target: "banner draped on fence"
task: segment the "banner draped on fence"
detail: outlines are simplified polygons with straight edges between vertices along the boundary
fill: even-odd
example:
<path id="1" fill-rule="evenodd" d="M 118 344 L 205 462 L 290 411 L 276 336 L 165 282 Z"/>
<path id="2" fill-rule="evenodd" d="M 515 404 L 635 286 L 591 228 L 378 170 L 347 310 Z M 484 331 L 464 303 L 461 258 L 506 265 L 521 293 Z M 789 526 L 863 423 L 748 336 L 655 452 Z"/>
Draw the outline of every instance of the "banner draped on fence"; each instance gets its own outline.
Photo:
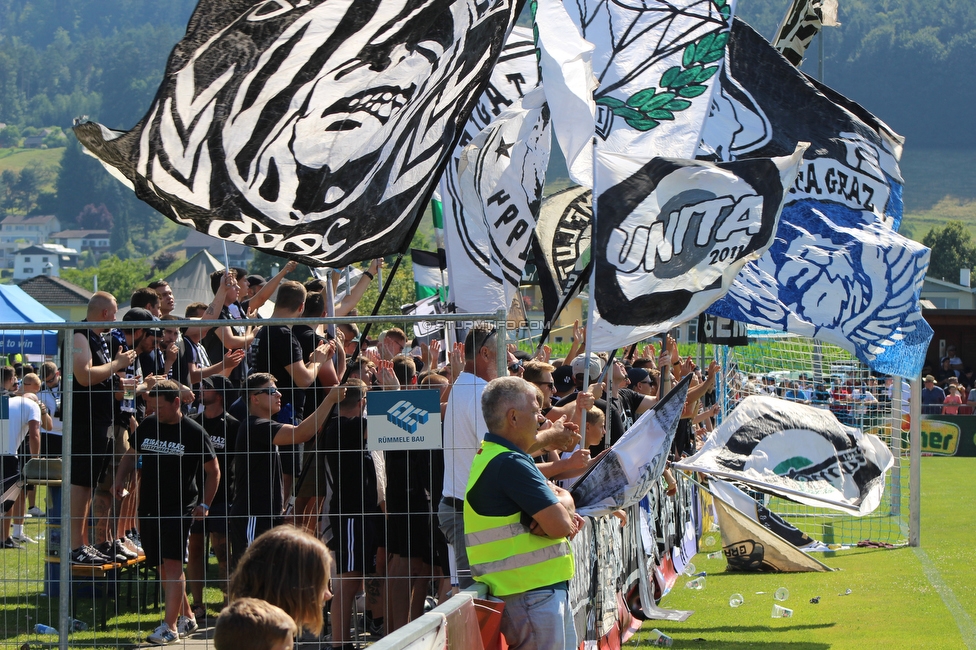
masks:
<path id="1" fill-rule="evenodd" d="M 458 169 L 465 147 L 504 112 L 539 84 L 537 57 L 531 30 L 515 26 L 511 31 L 485 90 L 463 128 L 463 133 L 440 180 L 439 193 L 442 201 L 445 242 L 448 270 L 452 279 L 448 296 L 460 312 L 484 312 L 510 308 L 511 300 L 506 301 L 500 262 L 493 253 L 489 225 L 479 210 L 472 214 L 462 198 Z"/>
<path id="2" fill-rule="evenodd" d="M 201 0 L 188 25 L 187 34 L 171 53 L 162 83 L 147 116 L 130 132 L 118 132 L 90 122 L 74 127 L 80 141 L 141 198 L 171 219 L 217 237 L 315 265 L 338 266 L 403 250 L 461 134 L 456 125 L 463 124 L 485 86 L 518 9 L 514 0 L 484 3 L 473 0 L 382 0 L 366 3 L 349 0 L 231 3 Z"/>
<path id="3" fill-rule="evenodd" d="M 830 411 L 773 397 L 753 395 L 745 398 L 710 435 L 697 453 L 674 464 L 677 469 L 699 472 L 744 483 L 764 492 L 775 494 L 814 507 L 825 507 L 859 516 L 867 515 L 879 506 L 884 489 L 885 474 L 895 463 L 891 452 L 878 437 L 841 424 Z"/>
<path id="4" fill-rule="evenodd" d="M 690 160 L 655 158 L 642 166 L 632 158 L 598 152 L 597 177 L 599 199 L 593 249 L 596 279 L 592 292 L 597 302 L 596 318 L 588 326 L 588 336 L 597 350 L 621 347 L 668 330 L 697 315 L 727 291 L 739 270 L 748 262 L 756 259 L 772 244 L 783 202 L 800 166 L 806 145 L 799 145 L 789 157 L 738 161 L 716 165 Z"/>
<path id="5" fill-rule="evenodd" d="M 638 503 L 662 475 L 684 405 L 691 376 L 687 374 L 666 396 L 634 422 L 624 435 L 573 484 L 571 491 L 578 513 L 587 516 L 600 516 Z"/>
<path id="6" fill-rule="evenodd" d="M 713 112 L 705 124 L 701 155 L 718 160 L 787 155 L 800 140 L 812 144 L 783 210 L 775 241 L 766 254 L 743 268 L 727 295 L 707 309 L 711 314 L 833 343 L 851 352 L 874 371 L 906 377 L 918 376 L 933 331 L 922 318 L 918 300 L 929 259 L 929 249 L 896 233 L 902 214 L 902 181 L 898 166 L 902 138 L 861 107 L 805 77 L 748 25 L 736 20 L 729 44 L 729 64 L 713 103 Z"/>

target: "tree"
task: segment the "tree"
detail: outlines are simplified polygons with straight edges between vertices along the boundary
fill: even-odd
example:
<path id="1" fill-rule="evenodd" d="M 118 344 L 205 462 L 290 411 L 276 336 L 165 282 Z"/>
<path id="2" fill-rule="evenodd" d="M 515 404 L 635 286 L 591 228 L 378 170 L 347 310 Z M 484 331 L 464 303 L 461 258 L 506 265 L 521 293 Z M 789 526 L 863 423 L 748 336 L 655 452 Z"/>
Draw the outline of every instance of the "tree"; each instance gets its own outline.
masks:
<path id="1" fill-rule="evenodd" d="M 964 268 L 973 269 L 976 265 L 976 247 L 969 232 L 961 221 L 949 220 L 943 228 L 933 228 L 925 236 L 922 243 L 932 249 L 928 276 L 946 279 L 953 282 L 957 282 L 959 278 L 959 270 Z"/>
<path id="2" fill-rule="evenodd" d="M 113 227 L 113 217 L 106 207 L 104 203 L 97 205 L 91 204 L 87 204 L 77 216 L 76 221 L 82 229 L 91 230 L 104 230 L 111 231 Z"/>
<path id="3" fill-rule="evenodd" d="M 106 291 L 115 296 L 120 303 L 128 302 L 133 290 L 146 284 L 150 276 L 150 265 L 148 260 L 144 258 L 122 260 L 114 255 L 102 258 L 97 266 L 84 269 L 62 269 L 61 276 L 66 280 L 83 287 L 89 288 L 93 287 L 93 276 L 98 275 L 98 290 Z"/>

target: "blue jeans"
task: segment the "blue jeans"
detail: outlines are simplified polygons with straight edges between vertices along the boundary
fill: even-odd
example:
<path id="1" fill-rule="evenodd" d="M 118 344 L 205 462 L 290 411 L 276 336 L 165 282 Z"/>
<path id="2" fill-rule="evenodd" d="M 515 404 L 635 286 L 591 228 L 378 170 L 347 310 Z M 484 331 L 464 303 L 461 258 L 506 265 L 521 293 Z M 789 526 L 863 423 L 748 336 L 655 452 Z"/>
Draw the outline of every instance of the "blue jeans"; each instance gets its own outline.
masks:
<path id="1" fill-rule="evenodd" d="M 459 585 L 462 590 L 471 586 L 475 583 L 471 577 L 470 567 L 466 551 L 464 534 L 463 513 L 441 500 L 438 506 L 438 521 L 439 527 L 454 552 Z"/>
<path id="2" fill-rule="evenodd" d="M 567 589 L 544 588 L 504 597 L 505 605 L 501 620 L 501 630 L 511 650 L 572 650 L 578 647 L 574 623 Z"/>

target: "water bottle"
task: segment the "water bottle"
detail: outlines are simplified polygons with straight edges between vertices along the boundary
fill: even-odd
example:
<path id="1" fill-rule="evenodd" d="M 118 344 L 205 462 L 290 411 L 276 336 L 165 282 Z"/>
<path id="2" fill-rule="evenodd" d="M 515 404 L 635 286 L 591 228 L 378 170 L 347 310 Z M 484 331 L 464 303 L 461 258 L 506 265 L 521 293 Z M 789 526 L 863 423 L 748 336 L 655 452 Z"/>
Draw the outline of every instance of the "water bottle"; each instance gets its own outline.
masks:
<path id="1" fill-rule="evenodd" d="M 35 627 L 35 632 L 38 634 L 42 634 L 59 635 L 58 631 L 56 628 L 39 623 Z"/>
<path id="2" fill-rule="evenodd" d="M 657 647 L 672 647 L 673 643 L 673 639 L 669 636 L 657 629 L 653 629 L 650 634 L 650 645 Z"/>

